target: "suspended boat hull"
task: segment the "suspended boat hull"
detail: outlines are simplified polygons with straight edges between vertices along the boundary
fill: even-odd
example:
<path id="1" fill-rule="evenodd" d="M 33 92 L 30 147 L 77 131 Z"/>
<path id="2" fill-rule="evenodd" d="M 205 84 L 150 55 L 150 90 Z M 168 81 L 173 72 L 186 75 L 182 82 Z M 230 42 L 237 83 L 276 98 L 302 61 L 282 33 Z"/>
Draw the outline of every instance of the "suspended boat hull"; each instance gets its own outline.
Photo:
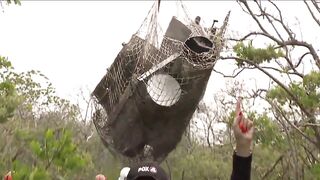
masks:
<path id="1" fill-rule="evenodd" d="M 108 116 L 104 124 L 95 119 L 94 123 L 101 138 L 105 145 L 128 157 L 136 157 L 142 154 L 146 145 L 153 147 L 151 152 L 153 160 L 161 162 L 176 146 L 180 140 L 192 116 L 204 94 L 214 63 L 216 59 L 207 53 L 214 48 L 212 42 L 203 37 L 195 37 L 189 38 L 191 31 L 183 24 L 173 17 L 167 30 L 166 35 L 159 50 L 144 40 L 134 35 L 129 42 L 120 52 L 107 73 L 97 86 L 93 94 L 106 111 Z M 155 77 L 164 75 L 174 78 L 179 85 L 180 96 L 169 106 L 156 102 L 150 92 L 149 82 Z M 203 68 L 199 68 L 199 64 L 207 63 L 205 61 L 212 63 L 207 67 Z M 143 56 L 145 46 L 148 46 L 149 56 Z M 136 47 L 138 43 L 141 47 Z"/>

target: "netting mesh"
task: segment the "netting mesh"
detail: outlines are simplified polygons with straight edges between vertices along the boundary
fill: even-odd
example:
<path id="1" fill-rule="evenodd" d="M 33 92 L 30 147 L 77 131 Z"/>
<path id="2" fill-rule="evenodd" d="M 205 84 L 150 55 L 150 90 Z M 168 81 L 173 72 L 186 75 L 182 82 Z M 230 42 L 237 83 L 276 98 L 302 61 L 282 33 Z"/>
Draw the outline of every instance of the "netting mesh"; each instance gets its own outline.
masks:
<path id="1" fill-rule="evenodd" d="M 106 113 L 104 117 L 100 115 L 94 122 L 98 132 L 106 146 L 127 157 L 145 159 L 146 149 L 152 149 L 151 157 L 160 161 L 172 150 L 179 141 L 198 103 L 202 97 L 212 69 L 224 44 L 224 35 L 229 16 L 229 13 L 220 29 L 204 28 L 190 19 L 182 3 L 178 2 L 178 6 L 184 14 L 179 17 L 173 16 L 165 33 L 159 23 L 158 3 L 156 1 L 139 29 L 123 47 L 93 93 L 99 104 L 103 106 Z M 168 135 L 174 136 L 168 141 Z"/>

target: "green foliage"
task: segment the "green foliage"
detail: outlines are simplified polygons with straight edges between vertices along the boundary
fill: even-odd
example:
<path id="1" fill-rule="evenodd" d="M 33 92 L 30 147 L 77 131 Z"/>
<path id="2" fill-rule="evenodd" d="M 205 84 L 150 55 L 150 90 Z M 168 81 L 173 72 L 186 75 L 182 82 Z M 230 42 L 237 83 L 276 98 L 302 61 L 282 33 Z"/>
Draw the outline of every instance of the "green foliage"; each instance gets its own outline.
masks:
<path id="1" fill-rule="evenodd" d="M 47 180 L 51 179 L 49 175 L 46 170 L 43 169 L 43 167 L 35 167 L 33 168 L 28 165 L 22 163 L 18 161 L 15 161 L 14 164 L 14 168 L 13 166 L 14 171 L 13 175 L 13 179 L 24 180 Z"/>
<path id="2" fill-rule="evenodd" d="M 45 170 L 41 167 L 37 167 L 33 169 L 29 177 L 29 180 L 45 180 L 50 179 L 50 178 L 46 170 Z"/>
<path id="3" fill-rule="evenodd" d="M 31 153 L 29 157 L 34 160 L 30 161 L 23 158 L 22 161 L 18 160 L 14 160 L 13 164 L 14 178 L 19 179 L 53 179 L 57 177 L 68 179 L 68 178 L 72 179 L 77 176 L 77 172 L 78 172 L 84 168 L 89 164 L 90 156 L 82 152 L 77 149 L 77 145 L 73 142 L 72 134 L 70 130 L 61 129 L 55 130 L 49 129 L 44 132 L 43 136 L 38 137 L 33 133 L 27 138 L 23 139 L 27 142 L 29 142 L 29 149 Z M 18 133 L 18 137 L 28 134 L 21 131 Z M 34 136 L 33 138 L 29 138 L 32 136 Z"/>
<path id="4" fill-rule="evenodd" d="M 47 77 L 43 75 L 40 71 L 31 70 L 31 71 L 24 72 L 20 73 L 12 73 L 11 79 L 16 85 L 17 91 L 19 95 L 23 96 L 25 100 L 25 104 L 31 105 L 36 103 L 40 105 L 48 105 L 51 103 L 57 103 L 59 98 L 52 95 L 56 92 L 55 91 L 51 83 L 49 82 Z M 34 79 L 39 79 L 40 82 L 35 81 Z"/>
<path id="5" fill-rule="evenodd" d="M 313 92 L 317 90 L 318 88 L 319 90 L 320 84 L 320 72 L 316 71 L 311 71 L 308 75 L 304 76 L 303 80 L 303 84 L 305 88 L 308 92 Z"/>
<path id="6" fill-rule="evenodd" d="M 176 150 L 171 153 L 170 154 L 167 159 L 167 162 L 170 167 L 170 171 L 167 167 L 166 163 L 161 164 L 168 171 L 166 172 L 171 172 L 172 179 L 229 179 L 232 169 L 232 155 L 233 151 L 231 147 L 226 145 L 222 146 L 217 146 L 212 148 L 193 142 L 190 143 L 194 146 L 188 146 L 188 142 L 189 143 L 187 139 L 183 139 L 176 149 Z"/>
<path id="7" fill-rule="evenodd" d="M 313 176 L 314 177 L 318 177 L 319 180 L 320 178 L 320 164 L 318 163 L 314 165 L 313 166 L 310 170 L 310 171 Z"/>
<path id="8" fill-rule="evenodd" d="M 306 96 L 305 95 L 302 99 L 303 103 L 304 104 L 309 108 L 315 108 L 320 107 L 320 72 L 316 71 L 311 71 L 310 73 L 305 76 L 304 75 L 302 87 L 305 92 Z M 301 92 L 299 95 L 302 94 Z"/>
<path id="9" fill-rule="evenodd" d="M 20 99 L 16 91 L 14 82 L 9 78 L 12 72 L 13 67 L 12 67 L 11 63 L 7 58 L 3 57 L 0 56 L 0 123 L 6 122 L 9 118 L 13 117 L 15 109 L 17 108 L 20 102 Z"/>
<path id="10" fill-rule="evenodd" d="M 284 142 L 284 138 L 281 132 L 280 132 L 278 124 L 277 124 L 265 114 L 259 115 L 258 114 L 254 112 L 250 112 L 249 114 L 248 112 L 248 118 L 252 120 L 253 120 L 255 127 L 255 143 L 260 145 L 265 148 L 270 147 L 276 148 L 276 147 L 280 148 L 284 148 L 282 147 L 285 143 Z"/>
<path id="11" fill-rule="evenodd" d="M 266 146 L 262 144 L 258 144 L 260 145 L 255 145 L 252 166 L 252 179 L 262 179 L 262 176 L 273 166 L 276 161 L 281 155 L 282 150 L 278 149 L 277 147 L 271 146 Z M 283 179 L 279 176 L 284 172 L 281 166 L 277 166 L 273 171 L 266 179 Z"/>
<path id="12" fill-rule="evenodd" d="M 72 141 L 72 135 L 70 131 L 65 129 L 53 131 L 52 129 L 48 129 L 45 133 L 43 141 L 38 141 L 34 140 L 30 142 L 30 146 L 32 151 L 37 157 L 37 158 L 41 159 L 44 164 L 44 167 L 47 169 L 54 163 L 57 167 L 61 169 L 66 173 L 83 168 L 86 163 L 87 163 L 84 154 L 78 153 L 76 146 Z"/>
<path id="13" fill-rule="evenodd" d="M 276 100 L 279 104 L 284 105 L 287 101 L 287 97 L 288 99 L 287 93 L 282 87 L 278 86 L 274 87 L 274 88 L 269 90 L 267 94 L 267 98 L 271 99 L 272 100 Z"/>
<path id="14" fill-rule="evenodd" d="M 313 71 L 306 75 L 305 75 L 302 82 L 294 82 L 290 84 L 289 85 L 289 89 L 291 93 L 295 95 L 296 98 L 305 108 L 314 109 L 318 108 L 320 105 L 320 73 L 318 72 Z M 283 88 L 279 86 L 277 86 L 272 89 L 268 91 L 267 97 L 272 100 L 276 100 L 280 105 L 284 105 L 288 102 L 293 100 Z"/>
<path id="15" fill-rule="evenodd" d="M 269 62 L 273 59 L 276 59 L 284 56 L 283 52 L 279 49 L 277 51 L 273 45 L 269 45 L 265 48 L 255 48 L 252 43 L 252 41 L 249 41 L 248 45 L 246 45 L 242 42 L 237 43 L 233 48 L 234 51 L 239 58 L 251 60 L 253 62 L 260 64 L 264 62 Z M 238 61 L 237 64 L 240 67 L 245 65 L 246 64 L 242 61 Z"/>
<path id="16" fill-rule="evenodd" d="M 16 5 L 21 5 L 21 1 L 19 0 L 6 0 L 7 3 L 10 4 L 14 3 Z M 0 0 L 0 1 L 1 1 L 2 0 Z"/>
<path id="17" fill-rule="evenodd" d="M 28 179 L 29 175 L 32 170 L 30 166 L 27 165 L 22 163 L 19 161 L 15 161 L 13 167 L 14 171 L 13 176 L 13 178 L 18 179 Z"/>

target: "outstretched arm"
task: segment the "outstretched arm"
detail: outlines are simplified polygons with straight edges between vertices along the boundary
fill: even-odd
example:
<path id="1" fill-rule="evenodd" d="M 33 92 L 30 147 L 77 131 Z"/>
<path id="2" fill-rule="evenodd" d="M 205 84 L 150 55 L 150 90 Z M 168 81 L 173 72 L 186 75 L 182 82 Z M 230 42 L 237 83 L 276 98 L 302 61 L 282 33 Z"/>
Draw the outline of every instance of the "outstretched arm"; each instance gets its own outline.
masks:
<path id="1" fill-rule="evenodd" d="M 236 116 L 233 124 L 233 128 L 234 134 L 236 141 L 236 147 L 235 151 L 233 155 L 233 168 L 231 176 L 231 180 L 250 180 L 251 169 L 252 155 L 252 142 L 254 130 L 253 123 L 250 119 L 245 119 L 241 109 L 241 99 L 239 99 L 236 106 Z"/>

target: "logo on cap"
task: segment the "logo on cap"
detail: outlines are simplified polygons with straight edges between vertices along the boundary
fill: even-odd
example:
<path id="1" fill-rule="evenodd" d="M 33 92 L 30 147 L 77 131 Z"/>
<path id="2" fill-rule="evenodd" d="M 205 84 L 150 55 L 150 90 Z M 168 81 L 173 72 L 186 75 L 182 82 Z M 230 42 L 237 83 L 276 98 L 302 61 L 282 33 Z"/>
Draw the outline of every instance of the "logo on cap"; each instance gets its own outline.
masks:
<path id="1" fill-rule="evenodd" d="M 138 170 L 138 172 L 142 171 L 143 172 L 149 172 L 149 167 L 147 166 L 142 166 L 144 167 L 139 167 Z"/>
<path id="2" fill-rule="evenodd" d="M 155 167 L 143 166 L 138 168 L 138 172 L 143 171 L 141 172 L 146 172 L 157 173 L 157 169 Z"/>
<path id="3" fill-rule="evenodd" d="M 157 169 L 155 167 L 151 167 L 150 170 L 151 173 L 157 173 Z"/>

